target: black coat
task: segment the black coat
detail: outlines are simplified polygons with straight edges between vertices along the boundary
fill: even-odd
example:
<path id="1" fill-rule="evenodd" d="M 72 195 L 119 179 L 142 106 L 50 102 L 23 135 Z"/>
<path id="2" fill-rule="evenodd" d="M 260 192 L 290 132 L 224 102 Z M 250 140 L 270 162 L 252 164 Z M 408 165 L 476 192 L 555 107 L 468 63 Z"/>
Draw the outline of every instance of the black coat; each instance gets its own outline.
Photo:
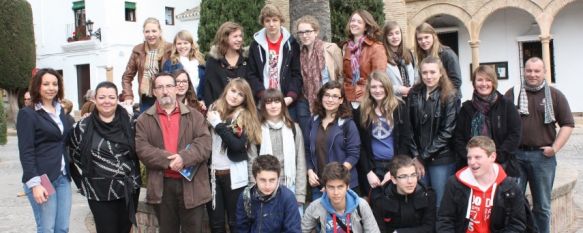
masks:
<path id="1" fill-rule="evenodd" d="M 514 157 L 514 154 L 518 148 L 521 136 L 521 120 L 519 114 L 512 101 L 505 98 L 502 94 L 498 93 L 498 98 L 493 104 L 487 116 L 490 121 L 490 134 L 496 145 L 496 151 L 497 155 L 496 162 L 503 164 L 510 158 Z M 472 138 L 471 130 L 471 125 L 472 119 L 477 110 L 470 101 L 464 102 L 457 119 L 454 137 L 454 145 L 455 151 L 462 164 L 467 164 L 466 157 L 467 153 L 466 144 Z"/>
<path id="2" fill-rule="evenodd" d="M 247 59 L 242 52 L 237 62 L 236 66 L 231 67 L 224 57 L 224 56 L 220 54 L 217 48 L 213 45 L 206 60 L 206 67 L 205 78 L 202 90 L 203 91 L 202 96 L 206 106 L 210 106 L 213 102 L 219 98 L 228 82 L 232 79 L 239 77 L 244 78 L 247 72 Z"/>
<path id="3" fill-rule="evenodd" d="M 447 73 L 448 77 L 451 81 L 454 87 L 457 89 L 458 93 L 461 93 L 462 78 L 458 55 L 449 47 L 443 45 L 439 52 L 439 56 Z"/>
<path id="4" fill-rule="evenodd" d="M 411 147 L 411 152 L 414 156 L 419 157 L 427 164 L 449 164 L 456 161 L 455 153 L 452 149 L 452 141 L 456 123 L 457 105 L 459 98 L 457 95 L 450 96 L 446 102 L 442 104 L 441 97 L 441 90 L 438 88 L 431 93 L 429 99 L 425 98 L 426 87 L 418 85 L 413 87 L 411 92 L 407 98 L 413 135 L 413 143 Z"/>
<path id="5" fill-rule="evenodd" d="M 371 171 L 375 172 L 376 164 L 373 158 L 371 133 L 371 129 L 370 125 L 364 128 L 361 124 L 360 108 L 353 111 L 353 117 L 360 133 L 361 144 L 359 164 L 357 164 L 360 181 L 361 188 L 367 193 L 370 188 L 366 175 Z M 410 149 L 412 142 L 412 135 L 408 110 L 404 102 L 400 102 L 398 106 L 393 113 L 394 127 L 392 132 L 393 136 L 393 143 L 394 155 L 411 155 Z"/>
<path id="6" fill-rule="evenodd" d="M 526 200 L 522 191 L 518 186 L 514 178 L 506 177 L 498 186 L 495 191 L 494 201 L 490 218 L 490 232 L 524 232 L 526 228 L 526 214 L 524 206 Z M 437 232 L 444 233 L 465 233 L 470 220 L 466 218 L 467 208 L 470 192 L 470 188 L 466 186 L 457 180 L 456 176 L 451 176 L 447 182 L 438 215 L 437 224 Z M 511 212 L 509 216 L 506 211 L 507 207 Z"/>
<path id="7" fill-rule="evenodd" d="M 425 188 L 419 182 L 414 193 L 410 195 L 402 195 L 397 192 L 395 183 L 390 182 L 385 186 L 374 190 L 372 194 L 372 201 L 373 211 L 378 225 L 381 232 L 386 233 L 391 233 L 395 231 L 402 233 L 430 233 L 434 232 L 436 219 L 436 206 L 435 193 L 430 189 Z"/>

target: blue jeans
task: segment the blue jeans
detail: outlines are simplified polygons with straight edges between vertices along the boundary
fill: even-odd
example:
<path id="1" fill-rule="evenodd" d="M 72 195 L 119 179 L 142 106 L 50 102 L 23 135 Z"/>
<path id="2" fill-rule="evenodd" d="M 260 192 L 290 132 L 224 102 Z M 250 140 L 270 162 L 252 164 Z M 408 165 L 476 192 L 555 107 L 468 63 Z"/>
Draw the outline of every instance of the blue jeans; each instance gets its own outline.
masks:
<path id="1" fill-rule="evenodd" d="M 311 117 L 310 109 L 308 101 L 304 98 L 300 96 L 293 104 L 289 106 L 288 110 L 291 118 L 297 123 L 298 123 L 302 131 L 303 136 L 305 140 L 309 134 L 308 130 L 310 125 Z"/>
<path id="2" fill-rule="evenodd" d="M 435 191 L 436 195 L 436 203 L 437 209 L 439 209 L 447 181 L 449 177 L 455 173 L 456 164 L 452 163 L 450 164 L 434 165 L 430 165 L 425 167 L 425 176 L 421 178 L 423 183 L 431 187 Z"/>
<path id="3" fill-rule="evenodd" d="M 140 101 L 140 113 L 144 112 L 145 111 L 155 104 L 156 98 L 154 97 L 150 97 L 143 95 L 142 94 Z"/>
<path id="4" fill-rule="evenodd" d="M 69 231 L 69 224 L 72 200 L 72 195 L 70 181 L 65 175 L 60 175 L 56 180 L 52 181 L 52 184 L 55 189 L 55 193 L 49 196 L 47 202 L 39 205 L 34 199 L 32 189 L 28 188 L 24 183 L 24 190 L 32 207 L 34 214 L 38 233 L 51 233 L 56 232 L 61 233 L 61 232 L 65 233 Z"/>
<path id="5" fill-rule="evenodd" d="M 544 156 L 542 150 L 528 151 L 519 150 L 516 155 L 516 157 L 520 165 L 520 173 L 519 184 L 523 191 L 526 191 L 526 184 L 529 183 L 533 202 L 533 208 L 532 210 L 535 221 L 540 233 L 546 233 L 550 232 L 551 200 L 551 196 L 557 163 L 555 156 L 551 157 Z"/>

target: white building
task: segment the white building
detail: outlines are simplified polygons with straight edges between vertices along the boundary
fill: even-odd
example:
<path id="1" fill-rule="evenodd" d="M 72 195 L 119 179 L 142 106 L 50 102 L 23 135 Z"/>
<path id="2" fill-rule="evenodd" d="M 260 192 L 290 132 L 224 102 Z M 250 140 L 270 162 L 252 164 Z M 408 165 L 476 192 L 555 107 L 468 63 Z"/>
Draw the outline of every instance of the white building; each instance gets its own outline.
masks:
<path id="1" fill-rule="evenodd" d="M 74 111 L 83 103 L 83 96 L 87 90 L 95 87 L 98 83 L 106 80 L 114 82 L 121 92 L 121 78 L 134 46 L 143 41 L 142 29 L 144 20 L 149 17 L 154 17 L 160 20 L 164 39 L 171 42 L 175 34 L 181 30 L 189 30 L 196 40 L 199 17 L 199 8 L 200 0 L 165 0 L 161 1 L 141 0 L 109 0 L 105 1 L 95 0 L 28 0 L 32 8 L 36 46 L 37 62 L 36 67 L 42 68 L 49 67 L 62 72 L 65 85 L 65 98 L 70 99 L 74 104 Z M 86 24 L 90 19 L 93 23 L 93 33 L 100 29 L 102 39 L 83 37 L 88 34 Z M 134 79 L 134 92 L 137 92 L 137 79 Z M 72 41 L 75 31 L 80 40 Z"/>

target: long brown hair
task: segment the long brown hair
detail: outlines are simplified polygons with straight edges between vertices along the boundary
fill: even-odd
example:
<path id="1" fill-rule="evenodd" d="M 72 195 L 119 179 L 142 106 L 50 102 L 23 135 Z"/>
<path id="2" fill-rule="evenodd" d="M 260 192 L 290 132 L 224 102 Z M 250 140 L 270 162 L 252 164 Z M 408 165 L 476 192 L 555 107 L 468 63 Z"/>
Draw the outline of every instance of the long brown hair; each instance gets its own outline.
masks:
<path id="1" fill-rule="evenodd" d="M 379 40 L 381 36 L 381 32 L 380 28 L 372 15 L 367 11 L 362 9 L 357 9 L 359 10 L 354 11 L 349 18 L 345 28 L 345 32 L 347 36 L 350 40 L 354 40 L 354 37 L 350 31 L 350 21 L 353 16 L 357 14 L 362 18 L 365 24 L 365 29 L 364 36 L 374 41 L 379 41 Z"/>
<path id="2" fill-rule="evenodd" d="M 343 101 L 340 105 L 335 117 L 336 119 L 341 118 L 351 117 L 352 115 L 351 107 L 350 107 L 346 98 L 345 92 L 342 84 L 335 80 L 333 80 L 323 85 L 318 92 L 317 97 L 318 98 L 314 101 L 314 105 L 312 109 L 313 113 L 323 119 L 326 115 L 326 111 L 323 106 L 322 101 L 324 95 L 327 90 L 335 89 L 339 89 L 341 93 L 341 97 Z"/>
<path id="3" fill-rule="evenodd" d="M 221 119 L 226 119 L 234 112 L 240 110 L 239 116 L 237 118 L 235 123 L 243 129 L 252 144 L 261 144 L 261 130 L 257 110 L 251 89 L 247 81 L 241 78 L 236 78 L 230 80 L 224 89 L 219 99 L 216 100 L 212 109 L 219 112 Z M 243 93 L 244 99 L 241 105 L 234 108 L 230 107 L 226 101 L 226 96 L 232 87 Z"/>
<path id="4" fill-rule="evenodd" d="M 193 85 L 191 81 L 191 79 L 189 75 L 186 71 L 182 69 L 179 69 L 174 71 L 173 76 L 177 79 L 179 75 L 184 74 L 186 75 L 188 83 L 188 87 L 186 92 L 185 95 L 184 100 L 186 100 L 188 106 L 200 111 L 202 110 L 200 107 L 197 97 L 196 91 L 194 90 Z"/>
<path id="5" fill-rule="evenodd" d="M 220 26 L 216 33 L 213 41 L 212 44 L 217 47 L 220 54 L 224 56 L 227 52 L 229 48 L 229 35 L 234 32 L 239 31 L 244 32 L 243 27 L 235 22 L 227 21 Z M 243 47 L 242 45 L 241 50 Z M 237 51 L 240 52 L 242 51 Z"/>
<path id="6" fill-rule="evenodd" d="M 417 27 L 415 31 L 415 45 L 416 43 L 415 50 L 418 61 L 422 61 L 425 57 L 430 56 L 439 57 L 439 52 L 443 46 L 440 42 L 436 31 L 430 24 L 426 23 L 423 23 Z M 433 38 L 433 43 L 430 51 L 427 53 L 420 47 L 418 42 L 417 41 L 417 35 L 422 33 L 427 34 L 431 34 Z"/>
<path id="7" fill-rule="evenodd" d="M 379 118 L 375 112 L 375 108 L 379 107 L 381 114 L 389 123 L 389 125 L 393 126 L 394 119 L 393 118 L 393 113 L 399 104 L 399 100 L 394 94 L 393 88 L 389 78 L 386 72 L 378 71 L 373 71 L 368 77 L 363 99 L 360 106 L 361 111 L 360 112 L 361 120 L 360 124 L 364 127 L 368 127 L 370 124 L 379 122 Z M 371 84 L 373 80 L 377 81 L 381 83 L 385 92 L 385 98 L 381 102 L 380 107 L 371 95 L 370 91 L 371 87 Z"/>
<path id="8" fill-rule="evenodd" d="M 270 89 L 265 90 L 264 94 L 259 102 L 259 110 L 261 119 L 261 123 L 265 123 L 269 117 L 266 108 L 266 104 L 273 101 L 280 102 L 282 106 L 281 109 L 280 116 L 285 125 L 290 128 L 294 127 L 294 123 L 289 114 L 289 112 L 285 103 L 283 95 L 281 91 L 277 89 L 270 88 Z"/>
<path id="9" fill-rule="evenodd" d="M 433 56 L 429 56 L 422 60 L 419 66 L 419 74 L 421 78 L 424 64 L 436 64 L 438 65 L 441 76 L 438 82 L 438 87 L 441 91 L 440 100 L 443 103 L 447 102 L 450 97 L 456 95 L 456 91 L 446 72 L 442 62 L 438 57 Z M 421 88 L 426 87 L 425 83 L 422 81 L 412 87 L 418 90 Z"/>
<path id="10" fill-rule="evenodd" d="M 389 63 L 393 65 L 398 65 L 398 61 L 394 61 L 393 59 L 395 52 L 391 48 L 391 46 L 387 36 L 391 31 L 395 29 L 399 29 L 401 36 L 401 42 L 398 47 L 396 53 L 402 57 L 405 62 L 405 64 L 409 64 L 413 62 L 412 56 L 410 50 L 406 47 L 405 42 L 406 42 L 405 37 L 403 34 L 402 29 L 399 24 L 395 21 L 387 21 L 383 27 L 382 32 L 382 36 L 381 40 L 385 48 L 388 60 Z"/>
<path id="11" fill-rule="evenodd" d="M 201 52 L 200 52 L 198 44 L 193 40 L 193 37 L 191 33 L 186 30 L 181 30 L 176 34 L 174 38 L 172 48 L 171 57 L 172 64 L 176 64 L 179 63 L 180 54 L 177 50 L 176 45 L 178 39 L 180 39 L 189 42 L 191 45 L 191 49 L 188 55 L 188 59 L 190 60 L 195 59 L 197 60 L 199 64 L 203 65 L 205 64 L 205 60 Z"/>

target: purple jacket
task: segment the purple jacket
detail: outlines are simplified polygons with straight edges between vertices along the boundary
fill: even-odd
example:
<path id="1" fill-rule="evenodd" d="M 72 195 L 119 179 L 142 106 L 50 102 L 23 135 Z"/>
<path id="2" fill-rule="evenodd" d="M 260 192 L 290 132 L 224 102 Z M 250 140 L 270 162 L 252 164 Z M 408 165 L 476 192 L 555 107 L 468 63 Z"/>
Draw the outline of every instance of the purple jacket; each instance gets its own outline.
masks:
<path id="1" fill-rule="evenodd" d="M 337 162 L 342 163 L 347 162 L 352 165 L 351 174 L 350 188 L 358 187 L 358 175 L 356 171 L 356 165 L 360 157 L 360 145 L 361 143 L 358 130 L 356 125 L 352 118 L 342 118 L 337 120 L 329 126 L 329 130 L 328 137 L 326 141 L 328 148 L 328 162 Z M 316 135 L 321 124 L 321 118 L 315 115 L 310 123 L 308 140 L 310 141 L 306 143 L 306 160 L 307 168 L 319 173 L 318 168 L 316 154 Z"/>

